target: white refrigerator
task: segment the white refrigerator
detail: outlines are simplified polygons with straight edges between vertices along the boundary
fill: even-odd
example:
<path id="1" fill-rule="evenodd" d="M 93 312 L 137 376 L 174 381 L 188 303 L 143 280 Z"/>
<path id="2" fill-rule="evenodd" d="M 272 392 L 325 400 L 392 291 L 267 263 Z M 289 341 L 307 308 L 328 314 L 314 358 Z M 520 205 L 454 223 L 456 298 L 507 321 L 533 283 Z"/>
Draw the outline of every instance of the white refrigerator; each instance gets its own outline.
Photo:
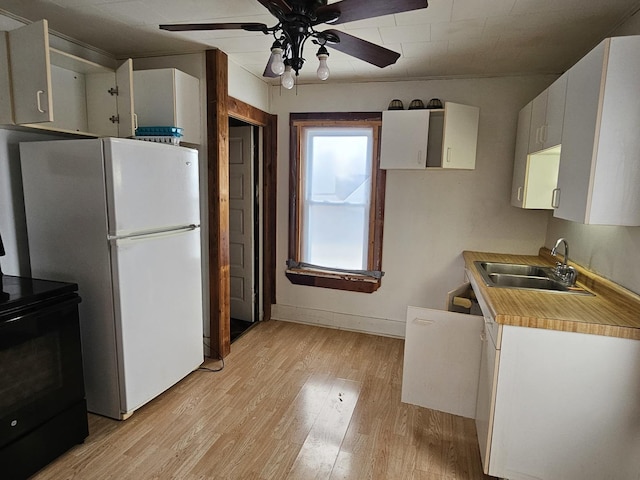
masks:
<path id="1" fill-rule="evenodd" d="M 196 369 L 203 361 L 203 315 L 198 163 L 197 150 L 129 139 L 102 138 L 20 143 L 20 151 L 27 229 L 32 277 L 77 282 L 81 296 L 80 317 L 86 397 L 89 411 L 116 419 L 123 419 Z"/>

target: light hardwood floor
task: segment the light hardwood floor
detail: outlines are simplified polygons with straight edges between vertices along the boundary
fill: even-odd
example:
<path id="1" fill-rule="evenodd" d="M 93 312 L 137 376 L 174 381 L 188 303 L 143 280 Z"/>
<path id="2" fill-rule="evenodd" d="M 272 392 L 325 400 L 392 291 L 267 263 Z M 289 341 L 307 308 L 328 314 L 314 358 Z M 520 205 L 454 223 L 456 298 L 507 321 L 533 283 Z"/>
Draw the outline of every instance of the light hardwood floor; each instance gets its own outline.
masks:
<path id="1" fill-rule="evenodd" d="M 90 414 L 90 434 L 84 444 L 75 447 L 34 476 L 37 480 L 84 479 L 155 479 L 214 480 L 285 479 L 475 480 L 487 478 L 482 474 L 474 421 L 400 402 L 403 348 L 402 340 L 275 321 L 269 321 L 258 325 L 234 343 L 223 371 L 218 373 L 195 372 L 122 422 Z"/>

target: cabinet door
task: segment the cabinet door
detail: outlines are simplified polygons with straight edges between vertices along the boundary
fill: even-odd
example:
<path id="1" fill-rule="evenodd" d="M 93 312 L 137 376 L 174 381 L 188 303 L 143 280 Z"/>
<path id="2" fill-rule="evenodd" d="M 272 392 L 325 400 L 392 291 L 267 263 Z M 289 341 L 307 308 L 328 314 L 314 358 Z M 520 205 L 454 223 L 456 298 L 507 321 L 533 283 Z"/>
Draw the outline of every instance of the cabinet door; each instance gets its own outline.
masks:
<path id="1" fill-rule="evenodd" d="M 640 95 L 638 95 L 638 80 L 640 76 L 640 36 L 612 37 L 608 56 L 605 88 L 602 98 L 596 153 L 592 171 L 592 191 L 586 223 L 631 226 L 640 226 L 640 137 L 639 133 L 640 117 Z"/>
<path id="2" fill-rule="evenodd" d="M 552 84 L 548 89 L 548 96 L 547 100 L 545 125 L 542 132 L 543 148 L 546 149 L 553 147 L 562 143 L 562 135 L 564 115 L 566 90 L 568 74 L 566 72 Z"/>
<path id="3" fill-rule="evenodd" d="M 413 404 L 470 418 L 475 417 L 477 386 L 480 360 L 483 317 L 445 311 L 420 308 L 409 306 L 407 312 L 402 391 L 402 402 Z"/>
<path id="4" fill-rule="evenodd" d="M 442 160 L 442 168 L 465 169 L 475 169 L 477 141 L 479 118 L 479 108 L 471 106 L 463 105 L 449 102 L 445 102 L 445 114 L 443 139 Z"/>
<path id="5" fill-rule="evenodd" d="M 637 420 L 640 416 L 640 392 L 637 366 L 640 355 L 640 341 L 613 337 L 504 325 L 503 331 L 490 458 L 490 475 L 512 479 L 615 480 L 637 480 L 640 469 L 640 439 Z"/>
<path id="6" fill-rule="evenodd" d="M 602 74 L 608 42 L 602 42 L 569 70 L 567 82 L 565 111 L 562 138 L 562 149 L 558 177 L 557 189 L 554 196 L 554 216 L 581 223 L 585 222 L 588 201 L 591 189 L 590 183 L 596 132 L 601 102 L 601 92 Z"/>
<path id="7" fill-rule="evenodd" d="M 136 121 L 135 123 L 133 76 L 133 64 L 131 59 L 127 59 L 116 71 L 116 83 L 118 88 L 117 103 L 117 108 L 119 120 L 118 127 L 118 137 L 129 137 L 135 135 Z"/>
<path id="8" fill-rule="evenodd" d="M 0 32 L 0 124 L 9 124 L 13 123 L 13 117 L 11 93 L 11 86 L 7 36 L 7 32 Z"/>
<path id="9" fill-rule="evenodd" d="M 428 133 L 429 127 L 429 110 L 414 110 L 410 111 L 383 111 L 380 168 L 385 169 L 422 169 L 426 167 Z"/>
<path id="10" fill-rule="evenodd" d="M 545 126 L 548 94 L 548 91 L 546 90 L 541 93 L 533 100 L 532 105 L 531 121 L 530 128 L 528 153 L 536 152 L 544 148 L 543 138 Z"/>
<path id="11" fill-rule="evenodd" d="M 8 32 L 12 86 L 13 90 L 14 110 L 14 119 L 16 124 L 47 122 L 53 121 L 53 114 L 51 69 L 49 51 L 48 24 L 46 20 L 43 20 Z"/>
<path id="12" fill-rule="evenodd" d="M 528 152 L 529 135 L 531 120 L 532 103 L 530 101 L 519 113 L 518 118 L 513 177 L 512 184 L 511 205 L 518 207 L 523 207 L 525 192 L 526 169 Z"/>
<path id="13" fill-rule="evenodd" d="M 499 352 L 493 343 L 486 324 L 485 325 L 482 338 L 482 348 L 478 386 L 475 421 L 479 445 L 484 474 L 488 473 L 489 467 L 493 413 L 495 402 L 495 395 L 496 387 L 498 358 Z"/>
<path id="14" fill-rule="evenodd" d="M 187 143 L 200 144 L 201 140 L 200 126 L 201 122 L 200 95 L 200 83 L 198 79 L 179 70 L 174 69 L 175 79 L 175 98 L 176 120 L 178 126 L 182 126 L 184 136 L 182 140 Z"/>

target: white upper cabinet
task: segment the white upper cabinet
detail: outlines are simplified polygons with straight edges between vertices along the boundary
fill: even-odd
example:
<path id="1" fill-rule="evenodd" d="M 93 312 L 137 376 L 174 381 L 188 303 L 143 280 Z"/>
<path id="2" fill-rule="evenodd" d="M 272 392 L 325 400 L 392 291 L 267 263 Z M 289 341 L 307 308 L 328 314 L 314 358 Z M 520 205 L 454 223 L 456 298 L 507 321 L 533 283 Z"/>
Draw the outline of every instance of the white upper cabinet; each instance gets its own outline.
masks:
<path id="1" fill-rule="evenodd" d="M 511 198 L 511 204 L 517 207 L 531 209 L 552 209 L 553 190 L 556 188 L 561 149 L 560 145 L 532 153 L 528 153 L 529 137 L 533 106 L 534 102 L 530 102 L 519 112 Z"/>
<path id="2" fill-rule="evenodd" d="M 475 169 L 475 164 L 479 117 L 479 108 L 445 101 L 444 109 L 432 110 L 427 109 L 406 111 L 384 111 L 383 115 L 380 169 L 417 169 L 432 168 L 459 169 Z"/>
<path id="3" fill-rule="evenodd" d="M 640 124 L 640 97 L 637 92 L 640 75 L 640 36 L 607 38 L 569 70 L 562 142 L 562 149 L 557 188 L 554 194 L 554 216 L 568 220 L 589 224 L 640 226 L 640 136 L 637 129 Z"/>
<path id="4" fill-rule="evenodd" d="M 42 20 L 6 33 L 10 70 L 9 80 L 12 91 L 12 115 L 3 114 L 5 109 L 0 106 L 0 113 L 3 123 L 13 123 L 43 129 L 94 136 L 133 136 L 133 110 L 131 60 L 127 61 L 121 68 L 123 75 L 107 67 L 50 47 L 47 20 Z"/>
<path id="5" fill-rule="evenodd" d="M 133 72 L 135 96 L 135 110 L 137 117 L 138 126 L 173 126 L 183 128 L 182 143 L 201 144 L 199 79 L 174 68 L 162 68 L 164 69 L 138 70 Z"/>
<path id="6" fill-rule="evenodd" d="M 558 79 L 549 87 L 536 97 L 531 103 L 532 107 L 528 143 L 528 153 L 538 152 L 559 145 L 562 141 L 562 135 L 566 88 L 567 84 L 567 75 L 565 74 Z"/>

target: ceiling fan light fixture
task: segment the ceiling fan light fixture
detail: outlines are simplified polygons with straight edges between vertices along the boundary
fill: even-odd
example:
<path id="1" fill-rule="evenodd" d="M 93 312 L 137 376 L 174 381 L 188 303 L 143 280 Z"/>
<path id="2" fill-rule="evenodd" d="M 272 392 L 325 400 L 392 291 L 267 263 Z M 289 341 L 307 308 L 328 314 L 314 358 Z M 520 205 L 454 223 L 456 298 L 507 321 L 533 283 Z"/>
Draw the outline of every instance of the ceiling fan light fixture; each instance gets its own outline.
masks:
<path id="1" fill-rule="evenodd" d="M 327 64 L 327 60 L 329 56 L 329 53 L 324 45 L 321 45 L 316 55 L 319 61 L 319 65 L 317 71 L 317 77 L 321 80 L 325 80 L 329 78 L 330 72 L 329 68 Z"/>
<path id="2" fill-rule="evenodd" d="M 293 88 L 295 82 L 294 81 L 294 77 L 292 71 L 292 67 L 289 65 L 285 65 L 285 69 L 284 72 L 281 77 L 281 83 L 284 88 L 289 90 Z"/>
<path id="3" fill-rule="evenodd" d="M 315 27 L 322 24 L 340 24 L 399 13 L 424 9 L 429 5 L 426 0 L 256 0 L 277 19 L 278 23 L 271 27 L 264 23 L 249 22 L 191 23 L 160 25 L 160 29 L 173 31 L 232 30 L 241 30 L 272 35 L 275 41 L 272 45 L 268 63 L 263 72 L 263 76 L 267 78 L 281 77 L 281 85 L 289 89 L 293 88 L 295 81 L 293 74 L 298 75 L 304 64 L 303 51 L 305 43 L 309 40 L 321 47 L 317 54 L 319 66 L 316 72 L 319 80 L 325 80 L 331 75 L 327 64 L 328 54 L 325 44 L 347 55 L 381 68 L 394 64 L 399 59 L 400 54 L 379 45 L 349 34 L 341 30 L 327 29 L 316 32 Z"/>
<path id="4" fill-rule="evenodd" d="M 282 46 L 280 42 L 276 40 L 273 44 L 271 48 L 271 58 L 269 62 L 270 63 L 272 72 L 277 75 L 282 75 L 285 71 L 285 66 L 283 56 L 283 51 Z"/>

